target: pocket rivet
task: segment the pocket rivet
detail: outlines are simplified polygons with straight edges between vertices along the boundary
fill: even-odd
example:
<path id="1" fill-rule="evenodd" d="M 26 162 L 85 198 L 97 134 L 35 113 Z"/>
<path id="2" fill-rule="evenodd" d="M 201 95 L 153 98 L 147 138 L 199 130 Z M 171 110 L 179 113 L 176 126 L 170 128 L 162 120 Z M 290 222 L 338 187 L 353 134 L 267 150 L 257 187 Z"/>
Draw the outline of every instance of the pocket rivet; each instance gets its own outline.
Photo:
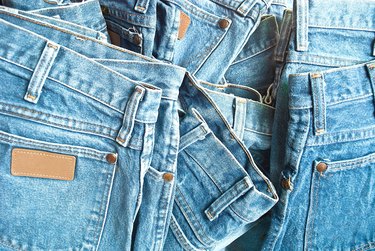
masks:
<path id="1" fill-rule="evenodd" d="M 174 175 L 171 173 L 167 173 L 163 174 L 163 179 L 168 182 L 170 182 L 174 179 Z"/>
<path id="2" fill-rule="evenodd" d="M 327 164 L 322 162 L 321 162 L 316 166 L 316 170 L 321 173 L 325 172 L 327 169 Z"/>
<path id="3" fill-rule="evenodd" d="M 224 19 L 221 19 L 218 23 L 219 27 L 222 29 L 226 29 L 229 25 L 230 24 L 228 20 Z"/>
<path id="4" fill-rule="evenodd" d="M 106 159 L 108 162 L 108 163 L 112 164 L 116 163 L 117 159 L 117 155 L 112 153 L 108 154 L 107 153 Z"/>

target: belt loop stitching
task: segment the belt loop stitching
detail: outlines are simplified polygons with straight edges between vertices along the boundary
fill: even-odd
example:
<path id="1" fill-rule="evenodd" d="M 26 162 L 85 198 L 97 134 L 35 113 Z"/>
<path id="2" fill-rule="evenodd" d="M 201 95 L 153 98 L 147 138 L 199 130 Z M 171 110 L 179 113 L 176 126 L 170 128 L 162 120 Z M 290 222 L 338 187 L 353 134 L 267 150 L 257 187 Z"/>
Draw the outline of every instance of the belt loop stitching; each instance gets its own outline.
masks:
<path id="1" fill-rule="evenodd" d="M 247 0 L 243 1 L 237 9 L 237 11 L 240 15 L 245 16 L 249 15 L 248 14 L 258 1 L 259 0 Z"/>
<path id="2" fill-rule="evenodd" d="M 27 91 L 24 97 L 25 100 L 35 104 L 37 103 L 40 97 L 43 87 L 60 48 L 60 45 L 54 43 L 50 41 L 47 41 L 44 49 L 34 70 L 28 85 Z"/>
<path id="3" fill-rule="evenodd" d="M 308 9 L 309 5 L 308 0 L 295 0 L 296 10 L 295 9 L 296 17 L 296 50 L 299 51 L 307 51 L 308 47 L 308 19 L 309 11 L 308 13 L 309 7 Z"/>
<path id="4" fill-rule="evenodd" d="M 147 11 L 150 1 L 151 0 L 137 0 L 135 5 L 134 10 L 140 13 L 145 14 Z"/>
<path id="5" fill-rule="evenodd" d="M 366 66 L 370 77 L 370 81 L 373 94 L 373 99 L 374 105 L 375 107 L 375 63 L 370 63 L 372 64 L 367 64 Z M 375 113 L 374 111 L 374 115 L 375 117 Z"/>
<path id="6" fill-rule="evenodd" d="M 234 118 L 233 129 L 239 138 L 242 140 L 243 138 L 245 126 L 246 116 L 247 108 L 247 104 L 246 99 L 240 97 L 236 97 L 235 99 Z"/>
<path id="7" fill-rule="evenodd" d="M 311 88 L 312 92 L 313 104 L 313 111 L 314 127 L 314 131 L 315 135 L 320 135 L 325 133 L 326 129 L 326 112 L 325 89 L 325 83 L 323 75 L 319 73 L 311 73 L 310 76 Z"/>
<path id="8" fill-rule="evenodd" d="M 142 100 L 146 90 L 142 87 L 140 86 L 136 86 L 134 91 L 126 105 L 124 114 L 122 127 L 120 129 L 117 138 L 116 136 L 116 141 L 121 145 L 125 147 L 127 147 L 130 141 L 134 127 L 135 122 L 135 118 L 139 107 L 139 105 Z"/>

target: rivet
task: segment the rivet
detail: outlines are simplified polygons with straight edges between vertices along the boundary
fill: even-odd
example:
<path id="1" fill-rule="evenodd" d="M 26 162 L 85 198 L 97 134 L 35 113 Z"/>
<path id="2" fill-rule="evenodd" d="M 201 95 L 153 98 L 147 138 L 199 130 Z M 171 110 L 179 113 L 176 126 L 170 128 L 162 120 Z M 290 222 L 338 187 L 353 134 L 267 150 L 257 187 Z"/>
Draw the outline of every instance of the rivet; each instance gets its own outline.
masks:
<path id="1" fill-rule="evenodd" d="M 228 27 L 230 23 L 229 22 L 229 21 L 225 19 L 221 19 L 218 23 L 219 27 L 222 29 L 224 29 Z"/>
<path id="2" fill-rule="evenodd" d="M 117 155 L 112 153 L 106 155 L 106 159 L 108 163 L 112 164 L 116 163 L 117 159 Z"/>
<path id="3" fill-rule="evenodd" d="M 327 170 L 327 164 L 322 162 L 321 162 L 316 166 L 316 170 L 321 173 L 321 174 Z"/>
<path id="4" fill-rule="evenodd" d="M 281 184 L 282 188 L 286 189 L 287 190 L 291 190 L 291 186 L 292 187 L 290 176 L 289 178 L 284 178 L 281 180 Z"/>
<path id="5" fill-rule="evenodd" d="M 171 173 L 167 173 L 163 174 L 163 179 L 168 182 L 170 182 L 174 179 L 174 175 Z"/>

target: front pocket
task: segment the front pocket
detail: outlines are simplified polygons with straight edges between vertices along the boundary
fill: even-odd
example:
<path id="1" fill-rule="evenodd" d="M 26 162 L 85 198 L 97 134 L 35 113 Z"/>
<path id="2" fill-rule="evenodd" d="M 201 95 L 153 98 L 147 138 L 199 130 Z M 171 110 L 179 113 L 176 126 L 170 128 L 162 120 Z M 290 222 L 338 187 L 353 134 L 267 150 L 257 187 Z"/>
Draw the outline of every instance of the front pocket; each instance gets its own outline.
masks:
<path id="1" fill-rule="evenodd" d="M 116 165 L 117 154 L 104 152 L 89 148 L 58 144 L 29 139 L 0 131 L 0 245 L 17 250 L 94 250 L 98 245 L 104 222 Z"/>
<path id="2" fill-rule="evenodd" d="M 350 160 L 336 161 L 315 161 L 313 166 L 314 170 L 312 179 L 310 206 L 306 232 L 306 250 L 369 250 L 375 248 L 375 158 L 375 153 L 366 156 Z"/>

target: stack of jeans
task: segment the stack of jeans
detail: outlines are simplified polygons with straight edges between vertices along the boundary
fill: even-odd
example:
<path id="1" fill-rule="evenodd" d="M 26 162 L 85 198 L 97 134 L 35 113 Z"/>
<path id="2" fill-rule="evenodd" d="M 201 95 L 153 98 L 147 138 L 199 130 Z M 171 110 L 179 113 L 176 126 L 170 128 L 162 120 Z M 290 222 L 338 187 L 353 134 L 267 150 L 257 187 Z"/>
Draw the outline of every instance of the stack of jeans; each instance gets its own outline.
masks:
<path id="1" fill-rule="evenodd" d="M 373 0 L 178 0 L 0 0 L 0 250 L 299 250 L 375 250 L 375 169 L 374 138 L 375 126 L 375 4 Z"/>

